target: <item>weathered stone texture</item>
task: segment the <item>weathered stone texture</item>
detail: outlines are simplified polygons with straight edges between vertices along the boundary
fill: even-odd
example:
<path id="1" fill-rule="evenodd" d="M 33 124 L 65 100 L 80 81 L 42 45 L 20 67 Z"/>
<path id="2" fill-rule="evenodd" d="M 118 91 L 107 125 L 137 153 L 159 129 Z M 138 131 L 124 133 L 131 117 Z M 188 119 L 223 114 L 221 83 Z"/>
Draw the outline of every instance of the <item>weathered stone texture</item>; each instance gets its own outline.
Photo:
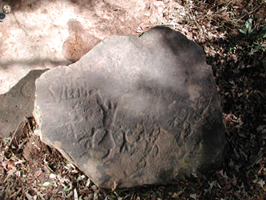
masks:
<path id="1" fill-rule="evenodd" d="M 114 36 L 106 38 L 76 63 L 69 66 L 58 67 L 44 73 L 37 81 L 35 113 L 39 113 L 36 117 L 40 124 L 43 141 L 53 146 L 82 170 L 100 187 L 111 188 L 115 182 L 121 187 L 131 187 L 146 184 L 164 184 L 169 183 L 181 176 L 219 166 L 221 162 L 225 146 L 225 128 L 223 123 L 219 96 L 217 92 L 211 69 L 206 63 L 204 53 L 200 46 L 189 40 L 182 34 L 165 27 L 156 27 L 139 36 Z"/>
<path id="2" fill-rule="evenodd" d="M 34 108 L 35 94 L 35 80 L 46 70 L 32 70 L 13 87 L 5 94 L 0 94 L 0 137 L 6 137 L 13 133 L 22 121 L 25 121 L 25 118 L 32 117 L 32 113 Z"/>

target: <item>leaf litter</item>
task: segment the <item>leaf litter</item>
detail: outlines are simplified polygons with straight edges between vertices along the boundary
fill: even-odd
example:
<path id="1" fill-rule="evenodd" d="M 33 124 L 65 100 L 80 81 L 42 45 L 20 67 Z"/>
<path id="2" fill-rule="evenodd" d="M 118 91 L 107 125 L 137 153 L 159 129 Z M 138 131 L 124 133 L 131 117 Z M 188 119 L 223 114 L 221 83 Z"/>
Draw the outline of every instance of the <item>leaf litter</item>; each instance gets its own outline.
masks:
<path id="1" fill-rule="evenodd" d="M 227 139 L 230 146 L 221 169 L 214 171 L 210 171 L 200 175 L 194 174 L 174 185 L 160 186 L 146 186 L 130 189 L 117 189 L 115 182 L 112 190 L 106 190 L 99 188 L 86 176 L 63 158 L 58 151 L 47 146 L 40 141 L 39 137 L 33 134 L 33 119 L 25 120 L 10 137 L 1 139 L 0 144 L 1 149 L 0 158 L 0 199 L 115 199 L 215 199 L 219 200 L 248 199 L 255 199 L 259 200 L 266 199 L 266 94 L 266 58 L 265 54 L 266 46 L 265 40 L 266 36 L 266 2 L 262 0 L 230 0 L 226 1 L 218 0 L 183 0 L 177 1 L 169 0 L 161 10 L 161 17 L 149 24 L 141 24 L 136 32 L 142 31 L 148 27 L 164 24 L 183 33 L 190 39 L 200 44 L 206 53 L 207 63 L 212 67 L 217 86 L 222 102 L 224 122 L 227 128 Z"/>

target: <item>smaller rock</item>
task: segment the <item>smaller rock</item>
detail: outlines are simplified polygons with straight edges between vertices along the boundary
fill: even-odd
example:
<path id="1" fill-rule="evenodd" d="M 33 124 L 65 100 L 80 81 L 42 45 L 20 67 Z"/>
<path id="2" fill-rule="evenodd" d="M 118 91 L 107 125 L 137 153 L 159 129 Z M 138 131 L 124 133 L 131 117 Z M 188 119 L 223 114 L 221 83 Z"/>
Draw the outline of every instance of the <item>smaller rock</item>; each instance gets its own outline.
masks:
<path id="1" fill-rule="evenodd" d="M 9 92 L 0 95 L 0 137 L 6 137 L 10 135 L 10 133 L 14 132 L 16 128 L 25 117 L 31 117 L 33 112 L 35 96 L 35 81 L 45 70 L 34 70 L 30 72 L 22 79 L 12 88 L 11 88 Z"/>

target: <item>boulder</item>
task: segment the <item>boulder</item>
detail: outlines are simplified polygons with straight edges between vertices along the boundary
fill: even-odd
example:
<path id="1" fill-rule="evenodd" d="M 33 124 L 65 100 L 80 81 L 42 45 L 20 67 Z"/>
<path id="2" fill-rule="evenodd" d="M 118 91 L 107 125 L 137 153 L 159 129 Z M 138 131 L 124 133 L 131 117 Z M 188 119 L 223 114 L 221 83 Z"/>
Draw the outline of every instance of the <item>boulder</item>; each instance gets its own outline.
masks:
<path id="1" fill-rule="evenodd" d="M 40 128 L 42 140 L 57 149 L 70 161 L 90 177 L 95 184 L 104 188 L 110 188 L 117 184 L 121 188 L 139 186 L 146 184 L 165 184 L 172 183 L 183 176 L 219 167 L 223 159 L 223 154 L 226 146 L 225 133 L 225 127 L 223 123 L 221 104 L 212 73 L 211 67 L 206 64 L 205 56 L 201 47 L 188 39 L 180 33 L 169 28 L 160 26 L 151 29 L 137 36 L 112 36 L 105 39 L 84 56 L 77 62 L 69 66 L 58 67 L 44 73 L 36 82 L 36 102 L 34 114 Z"/>

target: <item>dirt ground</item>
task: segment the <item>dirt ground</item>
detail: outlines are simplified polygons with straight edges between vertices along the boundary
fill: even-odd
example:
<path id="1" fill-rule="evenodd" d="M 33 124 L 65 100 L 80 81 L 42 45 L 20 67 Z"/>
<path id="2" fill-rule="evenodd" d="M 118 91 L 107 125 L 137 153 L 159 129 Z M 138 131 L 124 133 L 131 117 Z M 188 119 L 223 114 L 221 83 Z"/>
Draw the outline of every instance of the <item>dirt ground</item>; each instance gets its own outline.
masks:
<path id="1" fill-rule="evenodd" d="M 131 0 L 127 1 L 119 0 L 57 0 L 53 1 L 49 0 L 8 0 L 0 2 L 0 6 L 7 2 L 11 7 L 11 12 L 7 14 L 5 19 L 0 25 L 0 94 L 6 93 L 13 86 L 32 69 L 42 69 L 55 67 L 59 65 L 67 65 L 78 60 L 83 55 L 91 49 L 104 38 L 110 35 L 129 35 L 138 34 L 156 25 L 167 24 L 169 20 L 168 21 L 163 13 L 171 7 L 176 9 L 180 6 L 177 2 L 167 1 Z"/>

